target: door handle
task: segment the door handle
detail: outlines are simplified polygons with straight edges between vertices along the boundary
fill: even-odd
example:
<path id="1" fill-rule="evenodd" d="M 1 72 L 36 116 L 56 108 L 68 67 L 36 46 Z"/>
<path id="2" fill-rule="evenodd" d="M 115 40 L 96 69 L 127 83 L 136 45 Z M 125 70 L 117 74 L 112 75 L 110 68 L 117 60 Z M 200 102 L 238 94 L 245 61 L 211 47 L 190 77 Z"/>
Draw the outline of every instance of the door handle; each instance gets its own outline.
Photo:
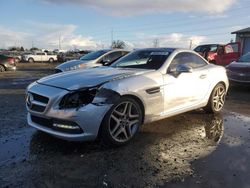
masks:
<path id="1" fill-rule="evenodd" d="M 202 76 L 201 74 L 199 78 L 202 79 L 204 79 L 208 76 L 206 74 L 202 74 Z"/>

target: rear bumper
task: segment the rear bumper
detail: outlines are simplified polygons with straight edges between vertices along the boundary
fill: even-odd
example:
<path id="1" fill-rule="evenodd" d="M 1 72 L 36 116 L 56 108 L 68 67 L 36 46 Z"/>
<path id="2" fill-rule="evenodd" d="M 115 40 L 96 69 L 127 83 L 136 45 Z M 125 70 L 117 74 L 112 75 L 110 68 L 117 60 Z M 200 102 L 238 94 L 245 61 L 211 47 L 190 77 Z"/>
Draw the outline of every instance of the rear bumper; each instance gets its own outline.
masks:
<path id="1" fill-rule="evenodd" d="M 9 66 L 11 67 L 6 67 L 6 70 L 9 71 L 15 71 L 16 70 L 16 66 Z"/>
<path id="2" fill-rule="evenodd" d="M 250 86 L 250 81 L 243 81 L 239 80 L 229 79 L 230 85 L 235 86 Z"/>

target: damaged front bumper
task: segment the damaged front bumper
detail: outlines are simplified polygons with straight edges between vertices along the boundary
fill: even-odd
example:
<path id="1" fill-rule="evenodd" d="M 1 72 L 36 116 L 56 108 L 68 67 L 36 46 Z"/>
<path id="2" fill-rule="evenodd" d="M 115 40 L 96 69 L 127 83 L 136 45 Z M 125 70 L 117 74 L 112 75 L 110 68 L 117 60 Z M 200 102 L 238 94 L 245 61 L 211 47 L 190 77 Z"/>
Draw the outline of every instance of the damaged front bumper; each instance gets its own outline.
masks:
<path id="1" fill-rule="evenodd" d="M 82 141 L 93 140 L 97 138 L 102 121 L 105 115 L 120 96 L 119 94 L 110 90 L 102 89 L 98 92 L 92 102 L 88 104 L 80 106 L 76 108 L 60 108 L 60 103 L 64 97 L 71 92 L 64 90 L 60 88 L 56 88 L 49 86 L 37 84 L 33 84 L 28 88 L 27 93 L 26 106 L 28 111 L 27 120 L 29 125 L 37 129 L 62 139 L 72 141 Z M 36 106 L 40 104 L 40 109 Z"/>
<path id="2" fill-rule="evenodd" d="M 90 104 L 83 107 L 78 110 L 55 110 L 46 115 L 40 115 L 29 112 L 27 116 L 28 124 L 33 127 L 37 129 L 62 139 L 72 141 L 81 141 L 94 140 L 97 138 L 100 126 L 105 115 L 112 105 L 105 105 L 99 106 Z M 79 126 L 79 132 L 74 132 L 76 128 L 74 130 L 73 123 L 75 127 Z M 60 127 L 57 125 L 65 125 Z"/>

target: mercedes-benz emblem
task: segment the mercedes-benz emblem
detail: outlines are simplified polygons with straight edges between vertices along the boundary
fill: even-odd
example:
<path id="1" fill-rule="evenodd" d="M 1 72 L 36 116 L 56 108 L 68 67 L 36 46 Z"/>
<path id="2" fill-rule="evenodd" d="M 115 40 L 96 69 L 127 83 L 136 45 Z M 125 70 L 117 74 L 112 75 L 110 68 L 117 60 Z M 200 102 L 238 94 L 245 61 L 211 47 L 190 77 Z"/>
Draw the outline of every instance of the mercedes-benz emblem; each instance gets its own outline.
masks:
<path id="1" fill-rule="evenodd" d="M 30 108 L 32 108 L 33 101 L 34 99 L 32 94 L 30 93 L 28 93 L 26 99 L 27 106 Z"/>

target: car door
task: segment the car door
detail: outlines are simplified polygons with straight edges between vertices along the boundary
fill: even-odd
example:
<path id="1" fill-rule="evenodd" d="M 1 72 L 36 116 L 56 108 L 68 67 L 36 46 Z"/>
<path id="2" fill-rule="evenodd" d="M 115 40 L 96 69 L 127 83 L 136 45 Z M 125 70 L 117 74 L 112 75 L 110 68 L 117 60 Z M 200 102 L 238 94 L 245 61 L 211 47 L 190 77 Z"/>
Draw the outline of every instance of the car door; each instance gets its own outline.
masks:
<path id="1" fill-rule="evenodd" d="M 209 88 L 209 84 L 208 71 L 205 66 L 208 66 L 207 62 L 197 55 L 193 53 L 189 52 L 181 52 L 174 57 L 168 68 L 167 73 L 163 76 L 164 82 L 164 99 L 165 113 L 173 113 L 177 111 L 183 110 L 194 107 L 199 105 L 206 95 Z M 190 67 L 192 71 L 190 72 L 184 72 L 176 75 L 176 67 L 179 65 L 186 65 Z"/>
<path id="2" fill-rule="evenodd" d="M 42 62 L 47 61 L 48 61 L 47 58 L 47 57 L 45 53 L 41 53 L 41 61 L 44 61 Z"/>
<path id="3" fill-rule="evenodd" d="M 37 61 L 42 61 L 42 52 L 37 52 L 39 53 L 36 53 L 35 57 L 34 55 L 34 60 Z"/>

